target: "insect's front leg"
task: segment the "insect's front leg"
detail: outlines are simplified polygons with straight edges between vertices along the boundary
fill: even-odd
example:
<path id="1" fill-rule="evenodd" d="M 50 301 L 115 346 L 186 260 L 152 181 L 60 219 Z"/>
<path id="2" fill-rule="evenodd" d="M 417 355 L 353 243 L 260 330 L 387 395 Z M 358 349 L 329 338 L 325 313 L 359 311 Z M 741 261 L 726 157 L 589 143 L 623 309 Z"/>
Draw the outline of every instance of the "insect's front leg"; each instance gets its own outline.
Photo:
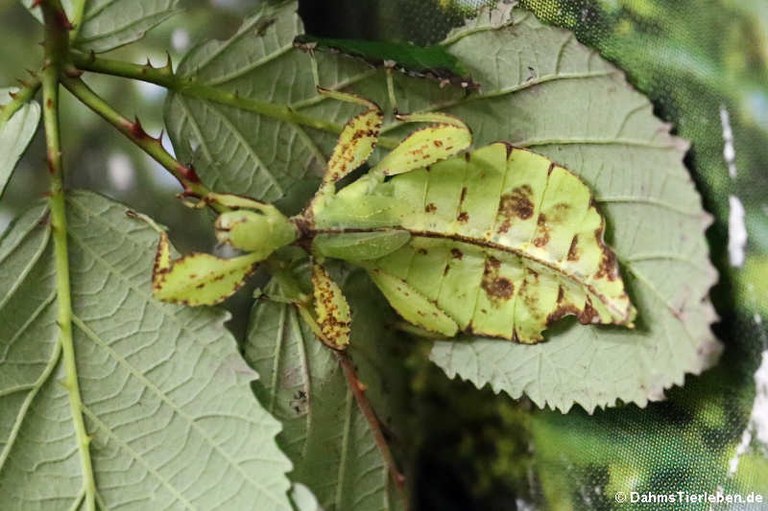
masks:
<path id="1" fill-rule="evenodd" d="M 335 183 L 359 167 L 369 158 L 375 147 L 379 137 L 383 120 L 383 114 L 381 108 L 375 103 L 362 97 L 348 93 L 325 89 L 318 87 L 318 92 L 326 97 L 366 107 L 365 111 L 350 119 L 344 126 L 328 163 L 319 194 L 333 194 L 335 190 Z"/>

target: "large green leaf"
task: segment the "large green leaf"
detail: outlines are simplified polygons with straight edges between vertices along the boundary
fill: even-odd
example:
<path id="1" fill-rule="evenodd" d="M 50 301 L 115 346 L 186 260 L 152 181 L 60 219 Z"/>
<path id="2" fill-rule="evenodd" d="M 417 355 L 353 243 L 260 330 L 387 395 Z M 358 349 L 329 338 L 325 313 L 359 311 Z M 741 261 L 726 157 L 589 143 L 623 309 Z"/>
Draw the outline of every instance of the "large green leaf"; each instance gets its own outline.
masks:
<path id="1" fill-rule="evenodd" d="M 591 50 L 580 45 L 568 31 L 543 26 L 531 15 L 518 13 L 516 23 L 500 31 L 471 25 L 450 35 L 451 51 L 471 65 L 479 80 L 486 85 L 486 97 L 450 108 L 451 112 L 466 119 L 481 140 L 504 137 L 516 145 L 532 148 L 577 172 L 595 190 L 595 200 L 608 220 L 609 240 L 621 263 L 639 319 L 636 331 L 595 326 L 567 328 L 551 337 L 549 342 L 532 347 L 475 339 L 460 343 L 436 342 L 431 358 L 447 372 L 516 396 L 526 393 L 533 401 L 566 410 L 576 401 L 588 410 L 614 404 L 617 399 L 642 405 L 663 396 L 664 388 L 683 383 L 685 373 L 698 373 L 710 365 L 719 348 L 710 327 L 716 316 L 706 294 L 717 278 L 710 261 L 703 231 L 710 222 L 682 160 L 688 144 L 668 134 L 670 127 L 653 116 L 651 103 L 628 86 L 623 75 Z M 493 111 L 493 122 L 482 122 L 481 111 Z M 516 47 L 506 43 L 511 36 L 519 43 Z"/>
<path id="2" fill-rule="evenodd" d="M 0 198 L 18 161 L 35 134 L 40 118 L 40 108 L 37 102 L 33 101 L 25 104 L 6 121 L 0 120 Z M 0 89 L 0 100 L 9 99 L 9 94 L 13 89 Z"/>
<path id="3" fill-rule="evenodd" d="M 166 104 L 165 119 L 178 156 L 183 161 L 192 161 L 204 181 L 213 188 L 249 195 L 257 199 L 270 201 L 281 198 L 289 187 L 305 177 L 312 165 L 325 160 L 325 155 L 318 148 L 306 128 L 196 97 L 181 91 L 170 95 Z M 295 13 L 295 5 L 289 4 L 277 10 L 266 8 L 261 15 L 245 21 L 239 31 L 230 40 L 209 42 L 189 52 L 177 67 L 180 76 L 201 84 L 245 98 L 280 104 L 290 104 L 316 94 L 305 55 L 293 49 L 293 38 L 301 29 L 301 23 Z"/>
<path id="4" fill-rule="evenodd" d="M 283 431 L 279 437 L 281 446 L 294 463 L 293 480 L 303 483 L 313 491 L 322 508 L 336 511 L 353 510 L 358 511 L 399 509 L 403 503 L 394 493 L 387 465 L 374 440 L 374 434 L 359 407 L 345 377 L 335 352 L 324 345 L 301 320 L 294 306 L 264 299 L 257 302 L 252 311 L 244 356 L 262 377 L 255 387 L 260 400 L 267 410 L 284 423 Z M 368 332 L 353 332 L 354 346 L 369 346 L 382 337 Z M 351 350 L 357 364 L 371 374 L 365 348 L 361 351 Z M 379 414 L 384 418 L 382 407 L 377 407 Z M 366 386 L 370 380 L 363 376 Z M 272 284 L 267 290 L 275 290 Z"/>
<path id="5" fill-rule="evenodd" d="M 149 274 L 158 234 L 142 222 L 127 217 L 125 207 L 91 193 L 75 193 L 67 200 L 75 347 L 84 418 L 90 437 L 98 504 L 102 509 L 249 509 L 258 501 L 262 509 L 291 509 L 287 494 L 290 463 L 274 444 L 280 425 L 254 400 L 248 384 L 256 375 L 241 361 L 233 338 L 222 325 L 228 316 L 214 309 L 193 309 L 163 304 L 151 298 Z M 0 259 L 5 269 L 0 276 L 0 442 L 0 490 L 4 509 L 75 509 L 82 498 L 83 479 L 67 390 L 59 383 L 64 376 L 56 322 L 55 276 L 46 211 L 39 207 L 22 216 L 0 242 Z"/>
<path id="6" fill-rule="evenodd" d="M 685 373 L 698 373 L 710 365 L 719 346 L 708 326 L 716 318 L 706 295 L 716 276 L 708 260 L 704 230 L 709 222 L 682 159 L 688 144 L 669 134 L 670 127 L 653 116 L 651 103 L 628 85 L 622 73 L 595 53 L 579 44 L 570 32 L 544 26 L 525 11 L 506 9 L 483 14 L 443 42 L 482 86 L 481 93 L 468 95 L 464 91 L 401 75 L 394 76 L 399 111 L 444 110 L 460 117 L 473 127 L 476 147 L 500 140 L 537 151 L 577 174 L 590 188 L 607 225 L 607 242 L 613 247 L 638 316 L 637 329 L 566 324 L 549 332 L 547 342 L 526 346 L 479 338 L 434 343 L 431 358 L 448 373 L 517 397 L 524 393 L 538 404 L 567 409 L 577 402 L 588 410 L 622 401 L 643 404 L 662 397 L 666 387 L 683 383 Z M 166 117 L 177 154 L 195 164 L 204 180 L 219 191 L 243 193 L 268 201 L 286 196 L 311 167 L 322 167 L 336 140 L 333 132 L 360 110 L 315 93 L 309 57 L 290 48 L 290 42 L 302 29 L 291 5 L 266 11 L 246 22 L 238 33 L 227 41 L 209 43 L 192 52 L 180 66 L 187 84 L 168 98 Z M 317 58 L 321 86 L 354 92 L 384 105 L 388 104 L 384 75 L 348 58 L 318 53 Z M 389 123 L 384 129 L 389 137 L 380 146 L 392 146 L 391 134 L 405 134 L 403 127 Z"/>
<path id="7" fill-rule="evenodd" d="M 149 30 L 174 14 L 179 0 L 61 0 L 70 21 L 75 21 L 79 15 L 83 17 L 80 23 L 75 25 L 76 34 L 71 44 L 81 51 L 105 52 L 140 39 Z M 32 8 L 33 0 L 22 0 L 36 18 L 41 19 L 40 8 Z"/>

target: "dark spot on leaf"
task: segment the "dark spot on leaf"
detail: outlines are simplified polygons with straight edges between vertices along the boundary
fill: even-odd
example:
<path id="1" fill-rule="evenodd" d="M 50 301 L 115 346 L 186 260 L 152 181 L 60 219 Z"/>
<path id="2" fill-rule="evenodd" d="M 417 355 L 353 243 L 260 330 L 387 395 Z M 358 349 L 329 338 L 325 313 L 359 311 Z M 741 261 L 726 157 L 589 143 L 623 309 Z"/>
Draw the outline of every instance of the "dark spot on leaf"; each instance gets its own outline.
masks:
<path id="1" fill-rule="evenodd" d="M 428 253 L 428 251 L 424 248 L 419 248 L 417 251 L 418 254 L 423 255 L 427 255 Z"/>
<path id="2" fill-rule="evenodd" d="M 463 257 L 463 253 L 460 249 L 456 248 L 452 248 L 450 252 L 451 252 L 451 255 L 453 258 L 461 260 Z"/>
<path id="3" fill-rule="evenodd" d="M 435 204 L 430 202 L 431 203 L 426 204 L 425 208 L 425 212 L 430 213 L 436 212 L 437 208 Z"/>
<path id="4" fill-rule="evenodd" d="M 460 195 L 460 198 L 459 205 L 461 205 L 463 204 L 466 197 L 467 191 L 467 187 L 462 187 Z"/>
<path id="5" fill-rule="evenodd" d="M 457 221 L 461 223 L 465 223 L 469 220 L 469 216 L 467 212 L 463 211 L 459 213 L 457 217 Z"/>
<path id="6" fill-rule="evenodd" d="M 433 142 L 433 145 L 438 148 L 442 147 L 443 146 L 443 142 L 441 140 L 437 139 L 436 138 Z"/>

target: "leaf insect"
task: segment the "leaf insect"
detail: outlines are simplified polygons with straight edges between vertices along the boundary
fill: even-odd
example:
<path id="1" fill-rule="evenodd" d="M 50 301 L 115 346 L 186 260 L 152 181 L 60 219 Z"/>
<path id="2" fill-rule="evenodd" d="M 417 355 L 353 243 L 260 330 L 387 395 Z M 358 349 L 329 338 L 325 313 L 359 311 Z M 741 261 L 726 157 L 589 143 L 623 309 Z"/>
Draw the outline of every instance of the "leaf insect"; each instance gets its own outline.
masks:
<path id="1" fill-rule="evenodd" d="M 217 217 L 214 228 L 218 239 L 243 253 L 229 260 L 197 252 L 172 261 L 167 235 L 161 233 L 153 275 L 153 293 L 161 300 L 197 305 L 220 303 L 235 292 L 261 261 L 266 261 L 272 269 L 280 268 L 280 250 L 289 245 L 303 247 L 311 257 L 311 294 L 304 293 L 279 269 L 273 274 L 289 284 L 288 300 L 296 304 L 303 317 L 326 345 L 341 351 L 350 343 L 351 309 L 340 288 L 325 268 L 326 259 L 339 259 L 364 269 L 398 314 L 416 328 L 445 337 L 466 333 L 526 343 L 540 342 L 547 327 L 564 316 L 575 315 L 582 324 L 614 324 L 632 328 L 636 313 L 624 288 L 616 257 L 603 240 L 606 223 L 597 209 L 588 186 L 572 172 L 541 155 L 500 141 L 471 151 L 472 136 L 469 127 L 458 117 L 439 112 L 396 113 L 399 122 L 427 124 L 408 135 L 366 173 L 342 188 L 338 183 L 368 160 L 376 145 L 384 119 L 381 107 L 359 95 L 317 87 L 319 95 L 357 105 L 363 110 L 344 125 L 326 168 L 321 185 L 305 210 L 290 219 L 270 204 L 231 194 L 209 194 L 203 201 L 231 209 Z"/>

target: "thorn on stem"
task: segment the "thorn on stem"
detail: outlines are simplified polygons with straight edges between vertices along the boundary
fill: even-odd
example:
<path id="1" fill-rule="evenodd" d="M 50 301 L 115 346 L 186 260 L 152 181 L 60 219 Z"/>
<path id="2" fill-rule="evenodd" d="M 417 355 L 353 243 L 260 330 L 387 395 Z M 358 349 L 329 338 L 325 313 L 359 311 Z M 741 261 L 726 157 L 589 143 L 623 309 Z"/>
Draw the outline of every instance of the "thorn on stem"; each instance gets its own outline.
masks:
<path id="1" fill-rule="evenodd" d="M 65 75 L 71 78 L 79 78 L 83 73 L 83 71 L 73 66 L 69 65 L 64 69 L 64 71 Z"/>
<path id="2" fill-rule="evenodd" d="M 136 116 L 133 123 L 130 123 L 131 134 L 134 138 L 139 139 L 151 138 L 146 132 L 143 128 L 139 119 Z"/>
<path id="3" fill-rule="evenodd" d="M 184 179 L 190 183 L 200 183 L 200 179 L 195 170 L 193 164 L 183 165 L 180 164 L 178 168 L 178 172 Z M 187 191 L 185 188 L 185 194 Z"/>
<path id="4" fill-rule="evenodd" d="M 57 9 L 55 12 L 56 22 L 59 26 L 59 27 L 68 31 L 72 30 L 74 28 L 72 24 L 67 17 L 63 9 Z"/>

